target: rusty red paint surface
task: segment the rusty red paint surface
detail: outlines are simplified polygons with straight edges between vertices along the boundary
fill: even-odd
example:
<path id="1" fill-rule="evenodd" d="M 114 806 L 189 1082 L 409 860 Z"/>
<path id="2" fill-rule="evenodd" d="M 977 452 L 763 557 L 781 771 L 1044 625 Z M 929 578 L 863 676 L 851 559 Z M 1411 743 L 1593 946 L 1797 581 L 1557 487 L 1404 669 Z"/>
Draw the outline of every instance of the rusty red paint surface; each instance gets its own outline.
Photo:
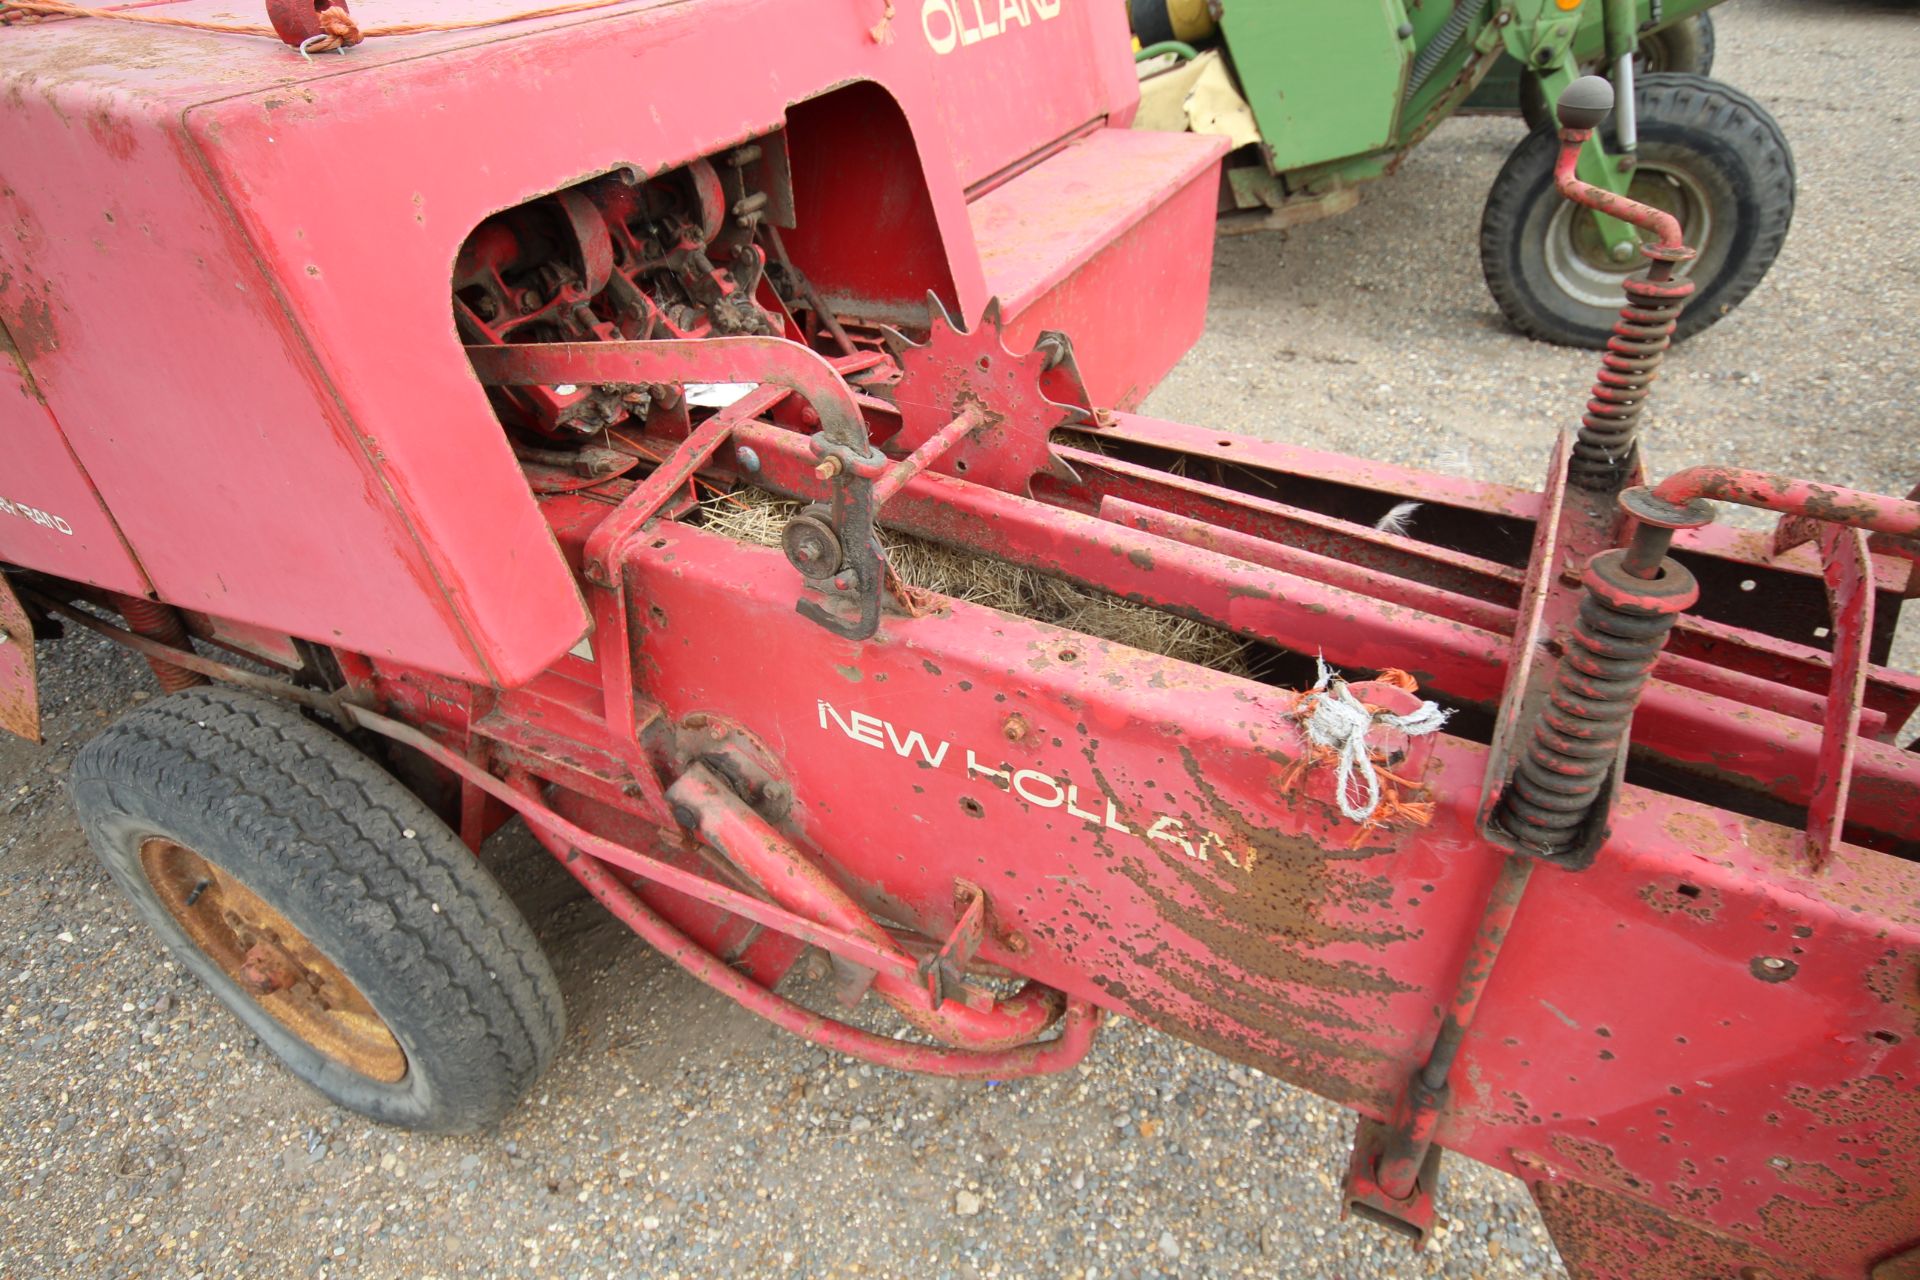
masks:
<path id="1" fill-rule="evenodd" d="M 945 615 L 890 623 L 870 647 L 800 633 L 781 657 L 780 696 L 763 687 L 738 711 L 794 765 L 797 836 L 821 850 L 871 906 L 939 938 L 954 924 L 949 873 L 981 882 L 1030 944 L 1019 956 L 987 946 L 988 958 L 1382 1115 L 1448 988 L 1497 862 L 1470 832 L 1485 750 L 1449 739 L 1420 774 L 1441 805 L 1432 824 L 1348 852 L 1326 801 L 1275 796 L 1272 781 L 1299 747 L 1270 691 L 957 605 Z M 1711 1186 L 1717 1197 L 1656 1197 L 1670 1210 L 1713 1200 L 1712 1219 L 1765 1233 L 1755 1170 L 1789 1147 L 1808 1165 L 1838 1160 L 1853 1141 L 1845 1129 L 1770 1127 L 1765 1116 L 1871 1076 L 1915 1079 L 1913 1014 L 1883 1007 L 1860 976 L 1888 950 L 1914 964 L 1916 919 L 1886 911 L 1915 897 L 1916 869 L 1880 855 L 1845 848 L 1815 890 L 1795 863 L 1792 832 L 1629 788 L 1605 863 L 1583 876 L 1552 875 L 1536 886 L 1506 939 L 1514 984 L 1496 970 L 1463 1053 L 1460 1093 L 1439 1134 L 1443 1142 L 1492 1160 L 1588 1139 L 1591 1117 L 1605 1115 L 1619 1164 L 1644 1188 Z M 667 620 L 641 637 L 654 688 L 674 712 L 728 705 L 729 672 L 751 666 L 752 618 L 785 611 L 791 587 L 779 559 L 676 528 L 636 568 Z M 1828 1034 L 1781 1037 L 1813 1006 L 1852 1019 L 1855 1049 L 1837 1053 Z M 1915 1193 L 1913 1178 L 1880 1165 L 1859 1200 L 1905 1206 Z M 1752 966 L 1767 958 L 1792 967 L 1788 981 L 1759 981 Z M 983 834 L 954 859 L 946 823 Z M 1142 838 L 1159 815 L 1174 818 L 1173 840 Z M 1010 709 L 1032 726 L 1016 743 L 1002 731 Z M 722 623 L 681 629 L 679 616 Z"/>
<path id="2" fill-rule="evenodd" d="M 1791 515 L 1799 515 L 1895 536 L 1909 536 L 1920 532 L 1920 502 L 1872 494 L 1842 486 L 1806 481 L 1729 466 L 1698 466 L 1679 471 L 1654 486 L 1654 496 L 1677 507 L 1697 498 L 1732 502 Z"/>
<path id="3" fill-rule="evenodd" d="M 367 713 L 310 688 L 279 692 L 414 746 L 460 779 L 469 839 L 513 806 L 600 902 L 705 983 L 817 1044 L 901 1068 L 1006 1078 L 1073 1065 L 1111 1009 L 1352 1105 L 1366 1117 L 1354 1204 L 1423 1222 L 1427 1139 L 1527 1177 L 1578 1275 L 1867 1275 L 1911 1245 L 1920 1184 L 1920 757 L 1871 738 L 1920 702 L 1920 682 L 1876 668 L 1912 565 L 1853 555 L 1835 576 L 1838 642 L 1810 643 L 1828 617 L 1818 558 L 1723 530 L 1678 539 L 1704 590 L 1634 718 L 1634 762 L 1590 871 L 1540 871 L 1524 896 L 1481 820 L 1585 576 L 1622 535 L 1611 503 L 1564 490 L 1565 442 L 1541 496 L 1108 413 L 1135 400 L 1198 330 L 1216 141 L 1121 134 L 1135 91 L 1126 58 L 1073 56 L 1122 29 L 1118 9 L 1075 6 L 1008 38 L 942 47 L 928 29 L 878 43 L 841 6 L 748 1 L 634 6 L 380 49 L 325 68 L 203 37 L 134 37 L 67 22 L 8 34 L 0 115 L 28 144 L 11 154 L 0 298 L 28 475 L 72 531 L 0 524 L 0 556 L 63 578 L 117 586 L 151 622 L 178 607 L 288 665 L 320 636 Z M 697 497 L 742 480 L 846 512 L 855 477 L 883 476 L 884 524 L 1247 637 L 1267 681 L 1220 673 L 1030 620 L 936 599 L 887 610 L 871 640 L 848 640 L 794 611 L 824 601 L 779 554 L 705 530 Z M 591 304 L 644 278 L 633 220 L 600 218 L 592 190 L 629 212 L 669 173 L 685 178 L 694 253 L 739 212 L 718 169 L 732 158 L 766 172 L 760 203 L 810 287 L 734 299 L 784 336 L 647 343 Z M 1395 803 L 1365 824 L 1341 813 L 1339 755 L 1305 737 L 1300 672 L 1318 654 L 1350 670 L 1364 696 L 1404 711 L 1429 696 L 1460 712 L 1449 732 L 1375 745 Z M 559 218 L 581 247 L 564 308 L 599 340 L 489 347 L 449 321 L 449 285 L 528 270 L 510 216 Z M 622 478 L 535 496 L 483 388 L 531 385 L 545 405 L 578 406 L 579 380 L 614 387 Z M 899 1043 L 798 1008 L 771 990 L 806 945 L 821 947 L 951 1047 Z M 1719 468 L 1671 478 L 1659 497 L 1719 496 L 1912 535 L 1914 504 Z M 708 93 L 712 63 L 766 49 L 782 73 Z M 155 661 L 272 690 L 271 681 L 180 652 L 170 631 Z M 726 416 L 694 407 L 691 384 L 758 383 Z M 1031 985 L 1000 999 L 955 973 L 973 959 Z M 1414 534 L 1373 527 L 1409 494 L 1429 503 Z M 595 113 L 546 88 L 557 67 L 602 95 Z M 181 326 L 183 342 L 128 352 L 122 335 Z M 1800 848 L 1802 819 L 1828 854 L 1816 868 Z M 700 289 L 733 278 L 685 260 Z M 736 263 L 766 267 L 750 228 Z"/>
<path id="4" fill-rule="evenodd" d="M 40 391 L 161 597 L 171 604 L 335 642 L 483 683 L 520 684 L 559 658 L 589 622 L 512 456 L 493 421 L 448 320 L 448 275 L 468 232 L 498 210 L 618 168 L 653 174 L 780 128 L 801 105 L 858 85 L 860 128 L 888 113 L 893 145 L 873 169 L 809 171 L 808 202 L 829 182 L 849 217 L 814 222 L 789 245 L 829 295 L 911 259 L 936 265 L 954 304 L 974 315 L 1001 285 L 970 217 L 967 189 L 1095 121 L 1124 127 L 1137 99 L 1120 12 L 1101 6 L 1065 6 L 1005 38 L 943 49 L 904 19 L 899 39 L 879 45 L 844 4 L 646 3 L 478 31 L 369 42 L 346 56 L 303 62 L 273 42 L 77 21 L 10 29 L 0 68 L 0 113 L 9 136 L 8 205 L 32 204 L 0 251 L 11 298 L 31 283 L 34 305 L 9 311 Z M 1018 321 L 1044 326 L 1054 305 L 1080 307 L 1081 342 L 1099 345 L 1087 325 L 1128 335 L 1132 353 L 1165 369 L 1191 339 L 1205 295 L 1205 254 L 1163 247 L 1211 228 L 1188 216 L 1162 223 L 1129 260 L 1160 263 L 1155 284 L 1193 318 L 1180 334 L 1132 324 L 1104 300 L 1124 279 L 1027 308 Z M 1162 179 L 1204 189 L 1219 142 L 1195 137 L 1163 142 Z M 766 50 L 783 71 L 713 93 L 709 70 L 745 50 Z M 145 590 L 100 550 L 56 570 L 126 591 Z M 539 87 L 557 68 L 606 92 L 593 113 Z M 397 0 L 382 22 L 437 16 L 427 0 Z M 813 132 L 794 157 L 842 156 L 836 138 Z M 462 17 L 506 16 L 522 5 L 483 0 Z M 128 348 L 126 332 L 171 333 L 176 343 Z M 47 554 L 6 540 L 0 554 L 38 565 Z M 218 18 L 214 0 L 186 0 L 172 12 Z M 894 222 L 895 201 L 919 200 L 926 218 Z M 352 182 L 337 180 L 340 155 L 356 156 Z M 324 538 L 308 522 L 315 509 L 328 513 Z M 1025 199 L 1052 199 L 1044 179 Z"/>
<path id="5" fill-rule="evenodd" d="M 31 623 L 18 597 L 5 577 L 0 575 L 0 728 L 36 743 L 40 740 L 34 637 Z"/>

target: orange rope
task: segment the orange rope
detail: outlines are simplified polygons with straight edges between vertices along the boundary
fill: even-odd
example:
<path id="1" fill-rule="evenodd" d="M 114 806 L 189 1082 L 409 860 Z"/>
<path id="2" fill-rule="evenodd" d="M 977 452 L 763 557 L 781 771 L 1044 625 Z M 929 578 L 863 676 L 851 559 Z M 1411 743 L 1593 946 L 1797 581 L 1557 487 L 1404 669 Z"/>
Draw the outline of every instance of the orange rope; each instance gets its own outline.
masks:
<path id="1" fill-rule="evenodd" d="M 579 0 L 497 17 L 440 22 L 392 24 L 362 29 L 342 6 L 331 6 L 316 13 L 325 34 L 306 43 L 302 52 L 323 52 L 356 45 L 366 38 L 468 30 L 612 7 L 632 0 Z M 280 38 L 271 26 L 214 22 L 152 14 L 88 8 L 62 0 L 0 0 L 0 17 L 14 13 L 60 17 L 88 17 L 221 33 Z"/>

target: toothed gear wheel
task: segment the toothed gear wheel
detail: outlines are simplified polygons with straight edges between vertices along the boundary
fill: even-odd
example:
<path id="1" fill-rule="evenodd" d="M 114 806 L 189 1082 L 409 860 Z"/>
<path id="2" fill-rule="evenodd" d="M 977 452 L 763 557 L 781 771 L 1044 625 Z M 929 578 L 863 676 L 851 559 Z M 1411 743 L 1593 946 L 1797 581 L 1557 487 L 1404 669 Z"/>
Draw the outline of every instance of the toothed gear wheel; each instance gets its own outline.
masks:
<path id="1" fill-rule="evenodd" d="M 1051 449 L 1052 430 L 1089 423 L 1093 412 L 1065 335 L 1044 332 L 1032 350 L 1017 355 L 1006 347 L 999 300 L 989 301 L 978 325 L 962 330 L 937 299 L 929 297 L 930 328 L 925 342 L 915 343 L 896 333 L 889 334 L 889 346 L 903 371 L 893 393 L 902 418 L 902 429 L 888 447 L 889 454 L 911 453 L 973 402 L 984 408 L 986 422 L 929 468 L 1007 492 L 1027 495 L 1033 475 L 1044 473 L 1074 484 L 1078 477 Z"/>

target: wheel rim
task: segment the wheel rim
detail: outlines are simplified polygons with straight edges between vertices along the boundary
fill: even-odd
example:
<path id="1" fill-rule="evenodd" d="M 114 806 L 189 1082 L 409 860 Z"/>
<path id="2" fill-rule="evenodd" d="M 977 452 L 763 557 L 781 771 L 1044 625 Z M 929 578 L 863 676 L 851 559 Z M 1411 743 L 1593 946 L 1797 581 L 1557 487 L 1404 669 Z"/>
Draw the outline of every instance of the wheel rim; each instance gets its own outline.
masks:
<path id="1" fill-rule="evenodd" d="M 1550 277 L 1562 291 L 1582 304 L 1606 310 L 1617 309 L 1623 301 L 1622 281 L 1645 264 L 1638 253 L 1624 263 L 1611 260 L 1590 212 L 1563 200 L 1553 214 L 1546 231 L 1545 260 Z M 1711 204 L 1700 184 L 1680 168 L 1643 161 L 1635 171 L 1628 193 L 1629 197 L 1673 215 L 1680 221 L 1684 241 L 1698 252 L 1694 262 L 1705 260 L 1713 228 Z M 1693 261 L 1676 266 L 1676 275 L 1690 274 Z"/>
<path id="2" fill-rule="evenodd" d="M 280 913 L 233 875 L 174 840 L 153 836 L 142 843 L 139 855 L 143 870 L 161 902 L 197 948 L 285 1028 L 318 1053 L 359 1074 L 384 1083 L 396 1083 L 406 1075 L 407 1060 L 393 1033 L 352 981 Z"/>

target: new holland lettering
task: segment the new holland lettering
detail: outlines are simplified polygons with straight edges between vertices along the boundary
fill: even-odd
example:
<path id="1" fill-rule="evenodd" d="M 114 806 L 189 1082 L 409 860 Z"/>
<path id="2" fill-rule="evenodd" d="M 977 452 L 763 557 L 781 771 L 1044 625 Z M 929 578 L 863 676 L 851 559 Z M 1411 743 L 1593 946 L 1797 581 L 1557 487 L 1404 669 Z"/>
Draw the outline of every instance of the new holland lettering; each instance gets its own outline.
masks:
<path id="1" fill-rule="evenodd" d="M 944 55 L 1005 33 L 1017 27 L 1022 28 L 1058 16 L 1063 0 L 923 0 L 921 18 L 923 34 L 936 54 Z"/>
<path id="2" fill-rule="evenodd" d="M 1030 809 L 1061 809 L 1078 820 L 1179 853 L 1195 861 L 1209 862 L 1216 853 L 1233 868 L 1252 870 L 1254 852 L 1231 846 L 1216 832 L 1195 827 L 1187 817 L 1152 813 L 1127 822 L 1112 795 L 1084 798 L 1080 785 L 1068 777 L 1032 769 L 1016 769 L 995 757 L 981 757 L 970 747 L 957 748 L 945 739 L 931 739 L 920 730 L 903 729 L 884 719 L 862 711 L 842 711 L 825 700 L 817 700 L 817 715 L 820 728 L 837 730 L 852 742 L 914 761 L 922 769 L 955 769 L 969 780 L 980 779 Z"/>

